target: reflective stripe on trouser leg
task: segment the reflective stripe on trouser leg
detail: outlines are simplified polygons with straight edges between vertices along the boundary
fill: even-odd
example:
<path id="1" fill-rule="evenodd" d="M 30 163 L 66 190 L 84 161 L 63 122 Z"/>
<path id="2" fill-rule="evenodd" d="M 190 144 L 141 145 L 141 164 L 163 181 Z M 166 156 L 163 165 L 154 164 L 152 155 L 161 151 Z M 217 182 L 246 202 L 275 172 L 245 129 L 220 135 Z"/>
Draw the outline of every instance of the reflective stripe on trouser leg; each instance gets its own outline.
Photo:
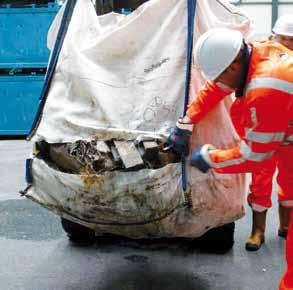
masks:
<path id="1" fill-rule="evenodd" d="M 265 207 L 257 204 L 251 203 L 249 203 L 249 204 L 253 211 L 258 212 L 262 212 L 268 209 L 270 207 Z"/>
<path id="2" fill-rule="evenodd" d="M 293 200 L 286 200 L 280 201 L 279 199 L 279 203 L 283 206 L 285 207 L 292 208 L 293 206 Z"/>

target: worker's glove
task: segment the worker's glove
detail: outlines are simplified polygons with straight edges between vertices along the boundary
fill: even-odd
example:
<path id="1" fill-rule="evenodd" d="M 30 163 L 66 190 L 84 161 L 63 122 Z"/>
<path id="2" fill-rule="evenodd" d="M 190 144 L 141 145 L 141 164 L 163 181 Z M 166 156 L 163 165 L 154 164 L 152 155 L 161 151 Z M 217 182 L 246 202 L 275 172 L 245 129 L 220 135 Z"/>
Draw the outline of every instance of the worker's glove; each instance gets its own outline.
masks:
<path id="1" fill-rule="evenodd" d="M 168 143 L 170 148 L 177 153 L 181 155 L 187 156 L 189 152 L 189 143 L 193 128 L 193 124 L 191 123 L 182 123 L 182 119 L 180 118 L 177 122 L 175 128 L 172 128 L 170 134 L 168 138 Z"/>
<path id="2" fill-rule="evenodd" d="M 206 173 L 211 167 L 211 162 L 209 154 L 209 151 L 215 149 L 213 145 L 207 144 L 206 144 L 203 146 L 198 150 L 194 152 L 193 153 L 191 157 L 190 164 L 190 165 L 195 167 L 199 169 L 201 172 Z"/>

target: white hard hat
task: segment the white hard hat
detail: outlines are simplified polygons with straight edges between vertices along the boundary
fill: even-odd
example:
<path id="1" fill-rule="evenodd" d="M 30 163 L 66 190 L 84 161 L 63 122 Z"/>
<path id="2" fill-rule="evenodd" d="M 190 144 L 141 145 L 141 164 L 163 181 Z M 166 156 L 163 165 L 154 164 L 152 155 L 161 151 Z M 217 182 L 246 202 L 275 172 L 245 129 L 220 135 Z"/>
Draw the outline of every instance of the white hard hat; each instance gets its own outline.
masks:
<path id="1" fill-rule="evenodd" d="M 287 14 L 289 15 L 284 15 L 278 18 L 272 30 L 275 34 L 287 36 L 292 36 L 293 38 L 293 14 L 291 15 Z"/>
<path id="2" fill-rule="evenodd" d="M 231 64 L 238 54 L 240 50 L 243 43 L 243 38 L 242 34 L 238 31 L 224 28 L 219 28 L 217 29 L 212 29 L 201 35 L 196 44 L 194 50 L 194 55 L 195 61 L 201 70 L 204 77 L 208 80 L 214 80 Z"/>

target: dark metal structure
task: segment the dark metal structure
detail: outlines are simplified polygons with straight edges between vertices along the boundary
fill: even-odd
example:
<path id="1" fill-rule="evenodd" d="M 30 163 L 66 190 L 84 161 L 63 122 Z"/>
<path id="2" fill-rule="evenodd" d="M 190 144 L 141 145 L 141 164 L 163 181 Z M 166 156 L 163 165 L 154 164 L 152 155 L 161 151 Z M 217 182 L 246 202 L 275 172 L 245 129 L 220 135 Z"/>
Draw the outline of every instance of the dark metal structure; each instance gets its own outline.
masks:
<path id="1" fill-rule="evenodd" d="M 29 5 L 34 5 L 38 6 L 47 5 L 48 3 L 52 3 L 57 2 L 54 0 L 0 0 L 0 7 L 3 6 L 9 5 L 10 7 L 15 8 L 25 7 Z"/>
<path id="2" fill-rule="evenodd" d="M 98 15 L 104 14 L 109 12 L 114 11 L 120 13 L 121 13 L 123 9 L 127 9 L 134 10 L 139 6 L 145 2 L 147 2 L 147 0 L 96 0 L 96 10 Z"/>
<path id="3" fill-rule="evenodd" d="M 231 3 L 241 6 L 241 5 L 250 6 L 260 6 L 258 5 L 264 6 L 271 5 L 272 14 L 271 23 L 271 27 L 273 27 L 279 15 L 279 12 L 280 6 L 285 5 L 293 5 L 293 0 L 291 1 L 274 0 L 268 1 L 263 1 L 245 0 L 230 0 Z"/>

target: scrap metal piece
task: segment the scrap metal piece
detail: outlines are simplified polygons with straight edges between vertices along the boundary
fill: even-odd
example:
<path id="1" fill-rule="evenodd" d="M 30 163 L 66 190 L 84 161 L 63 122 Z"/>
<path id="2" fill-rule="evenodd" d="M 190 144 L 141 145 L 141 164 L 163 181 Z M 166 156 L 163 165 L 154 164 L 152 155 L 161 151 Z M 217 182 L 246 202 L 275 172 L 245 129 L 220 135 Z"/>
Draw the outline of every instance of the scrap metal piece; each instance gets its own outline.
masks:
<path id="1" fill-rule="evenodd" d="M 96 150 L 103 153 L 110 153 L 111 151 L 109 147 L 106 142 L 102 141 L 97 141 L 96 144 Z"/>
<path id="2" fill-rule="evenodd" d="M 137 145 L 145 141 L 152 141 L 160 143 L 166 143 L 167 141 L 167 137 L 163 135 L 153 134 L 148 134 L 142 135 L 141 133 L 134 141 L 134 143 Z"/>
<path id="3" fill-rule="evenodd" d="M 69 149 L 70 151 L 70 147 L 69 145 L 65 143 L 66 144 L 50 144 L 49 151 L 49 156 L 53 163 L 66 172 L 70 172 L 75 173 L 79 172 L 82 166 L 82 163 L 73 156 L 70 154 Z"/>
<path id="4" fill-rule="evenodd" d="M 146 158 L 148 160 L 154 160 L 158 158 L 159 149 L 159 145 L 156 142 L 152 141 L 145 141 L 143 142 L 144 154 L 144 158 Z"/>
<path id="5" fill-rule="evenodd" d="M 134 143 L 133 142 L 125 141 L 114 141 L 115 146 L 122 160 L 124 166 L 126 170 L 138 170 L 142 168 L 144 168 L 144 163 Z"/>

